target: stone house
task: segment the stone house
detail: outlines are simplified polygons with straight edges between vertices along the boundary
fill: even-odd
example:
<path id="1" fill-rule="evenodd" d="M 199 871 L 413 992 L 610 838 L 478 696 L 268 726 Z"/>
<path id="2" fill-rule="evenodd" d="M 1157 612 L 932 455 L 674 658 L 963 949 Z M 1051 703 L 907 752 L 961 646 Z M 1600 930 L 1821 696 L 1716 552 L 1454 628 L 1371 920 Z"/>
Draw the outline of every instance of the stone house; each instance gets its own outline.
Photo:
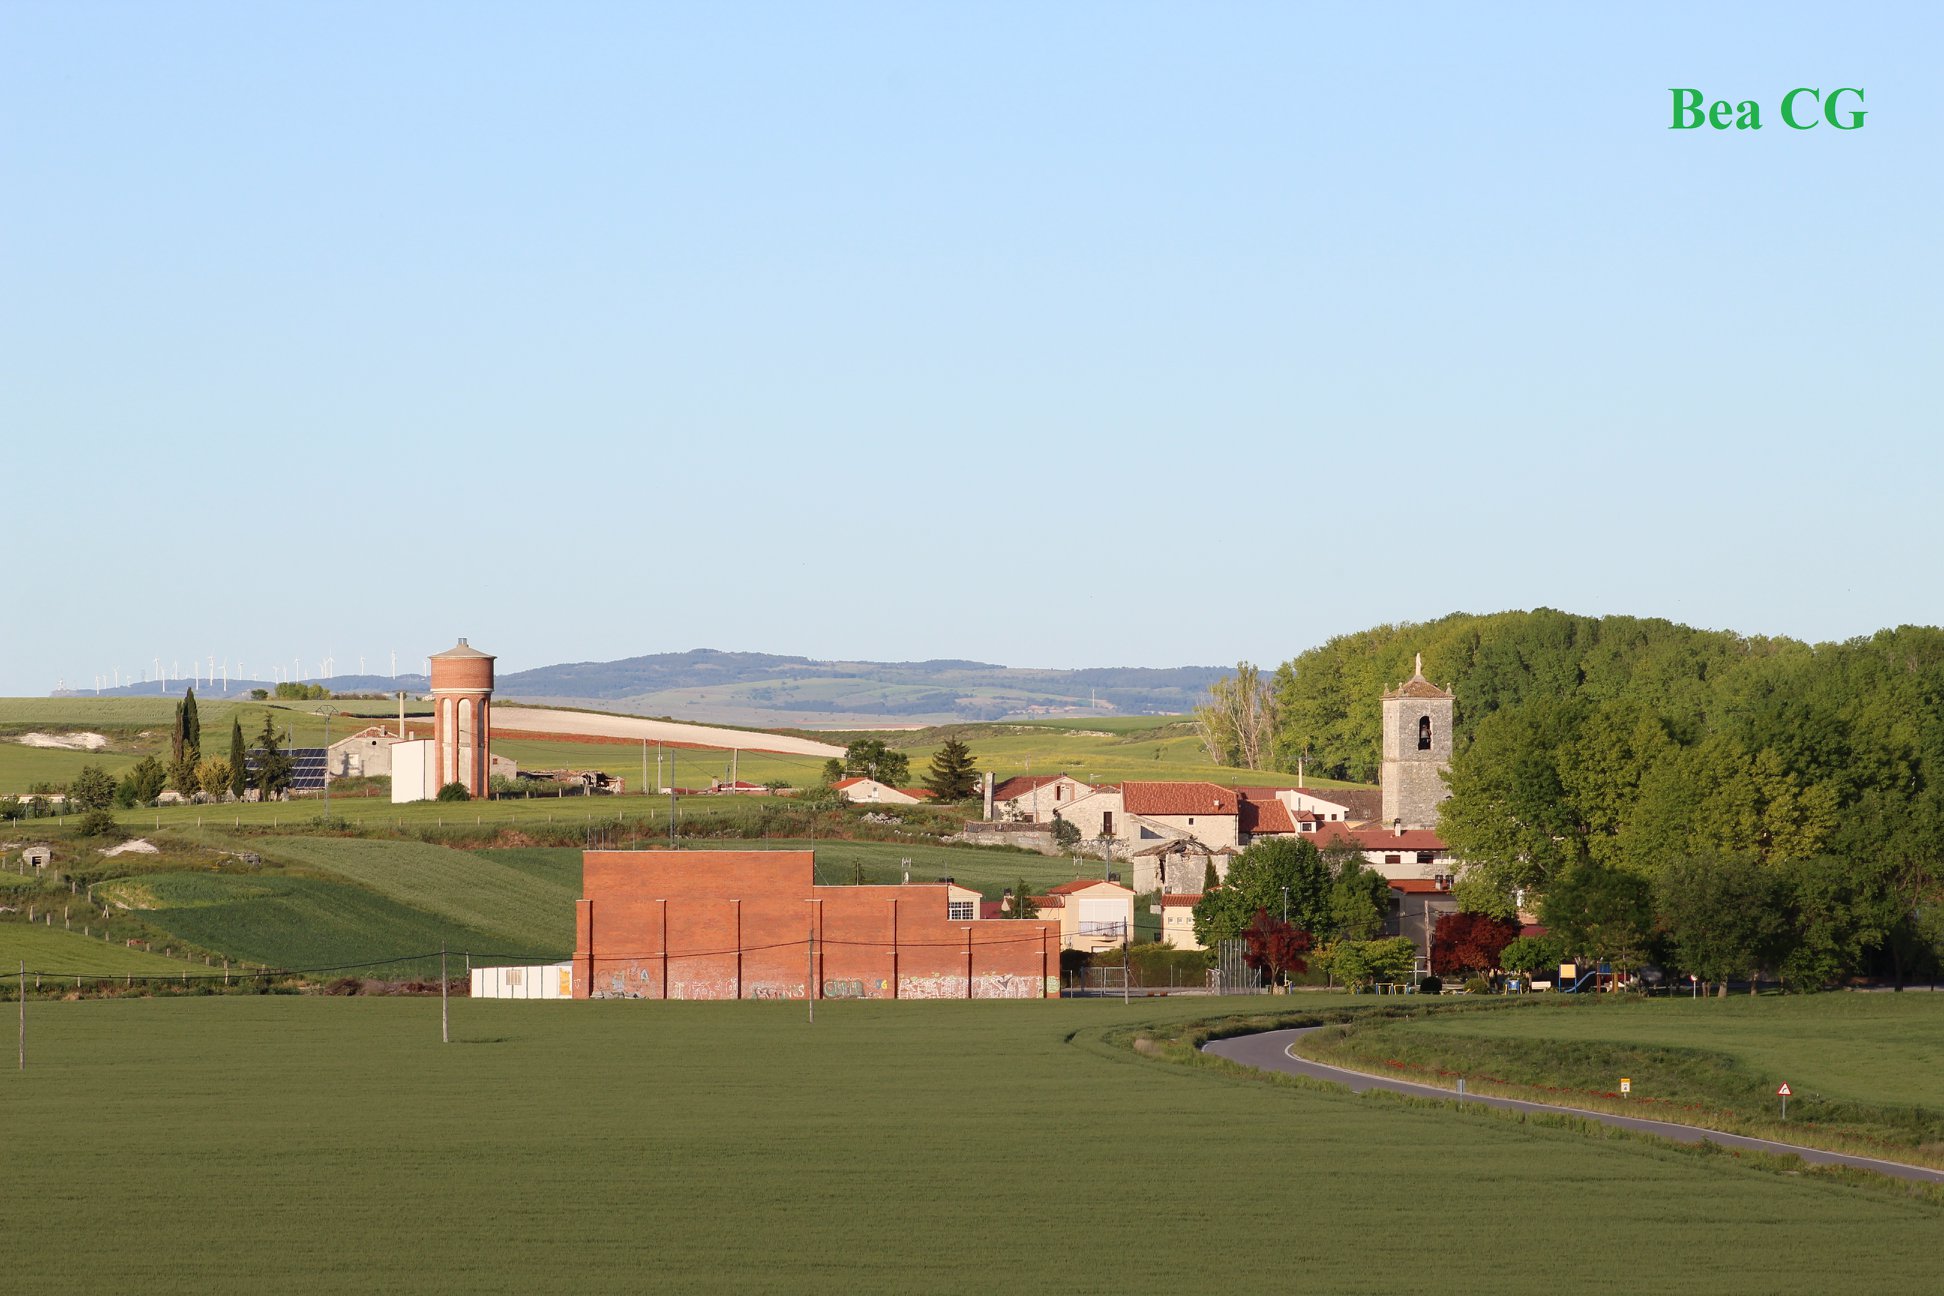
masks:
<path id="1" fill-rule="evenodd" d="M 1032 823 L 1047 823 L 1068 805 L 1095 790 L 1093 786 L 1063 773 L 1038 776 L 1018 776 L 1004 780 L 993 788 L 990 819 Z"/>

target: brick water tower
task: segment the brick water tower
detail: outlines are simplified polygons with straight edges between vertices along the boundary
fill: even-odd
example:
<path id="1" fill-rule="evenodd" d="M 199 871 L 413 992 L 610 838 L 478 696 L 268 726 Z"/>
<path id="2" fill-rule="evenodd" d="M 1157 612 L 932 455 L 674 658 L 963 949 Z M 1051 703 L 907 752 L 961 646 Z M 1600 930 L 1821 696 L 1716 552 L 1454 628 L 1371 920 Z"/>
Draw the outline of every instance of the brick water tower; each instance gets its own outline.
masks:
<path id="1" fill-rule="evenodd" d="M 471 648 L 463 637 L 455 647 L 430 657 L 430 683 L 435 710 L 434 743 L 437 788 L 458 781 L 476 798 L 487 795 L 490 770 L 490 702 L 494 680 L 494 657 Z"/>

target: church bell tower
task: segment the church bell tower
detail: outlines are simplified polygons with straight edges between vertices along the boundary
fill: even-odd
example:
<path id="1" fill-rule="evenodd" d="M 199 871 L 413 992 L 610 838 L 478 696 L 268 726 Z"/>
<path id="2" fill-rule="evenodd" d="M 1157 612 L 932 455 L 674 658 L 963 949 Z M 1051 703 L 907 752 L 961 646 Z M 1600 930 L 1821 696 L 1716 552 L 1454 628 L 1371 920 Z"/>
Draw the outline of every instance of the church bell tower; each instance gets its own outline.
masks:
<path id="1" fill-rule="evenodd" d="M 1424 677 L 1420 652 L 1412 678 L 1382 695 L 1382 752 L 1381 775 L 1383 825 L 1405 829 L 1435 829 L 1439 803 L 1450 795 L 1442 776 L 1451 761 L 1454 694 L 1431 683 Z"/>

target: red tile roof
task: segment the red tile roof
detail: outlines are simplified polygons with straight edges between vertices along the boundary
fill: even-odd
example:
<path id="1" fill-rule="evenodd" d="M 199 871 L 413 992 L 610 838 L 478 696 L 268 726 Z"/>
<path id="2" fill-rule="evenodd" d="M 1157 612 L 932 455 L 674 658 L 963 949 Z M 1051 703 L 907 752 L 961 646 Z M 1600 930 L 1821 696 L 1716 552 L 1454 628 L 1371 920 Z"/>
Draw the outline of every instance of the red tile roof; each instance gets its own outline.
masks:
<path id="1" fill-rule="evenodd" d="M 831 786 L 840 789 L 850 787 L 870 780 L 860 776 L 843 779 Z"/>
<path id="2" fill-rule="evenodd" d="M 1294 833 L 1298 829 L 1287 807 L 1280 801 L 1273 799 L 1260 799 L 1243 791 L 1239 806 L 1239 827 L 1242 832 L 1253 835 Z"/>
<path id="3" fill-rule="evenodd" d="M 1184 894 L 1162 894 L 1160 902 L 1163 907 L 1191 907 L 1197 903 L 1203 898 L 1201 894 Z"/>
<path id="4" fill-rule="evenodd" d="M 1121 788 L 1126 812 L 1152 816 L 1233 815 L 1238 813 L 1238 798 L 1233 789 L 1207 782 L 1126 781 Z"/>
<path id="5" fill-rule="evenodd" d="M 1412 829 L 1397 833 L 1390 829 L 1377 827 L 1353 829 L 1331 821 L 1320 826 L 1316 833 L 1317 844 L 1322 848 L 1344 841 L 1366 851 L 1431 851 L 1437 853 L 1448 853 L 1449 846 L 1432 830 Z"/>
<path id="6" fill-rule="evenodd" d="M 1388 882 L 1389 889 L 1409 894 L 1450 894 L 1450 888 L 1439 884 L 1435 879 L 1393 879 Z"/>

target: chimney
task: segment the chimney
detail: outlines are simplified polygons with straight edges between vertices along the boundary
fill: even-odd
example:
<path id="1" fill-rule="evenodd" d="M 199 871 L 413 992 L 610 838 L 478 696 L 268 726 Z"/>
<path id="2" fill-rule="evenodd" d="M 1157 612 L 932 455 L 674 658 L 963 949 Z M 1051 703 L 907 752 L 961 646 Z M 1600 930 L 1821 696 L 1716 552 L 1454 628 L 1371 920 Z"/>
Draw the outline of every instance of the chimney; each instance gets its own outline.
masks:
<path id="1" fill-rule="evenodd" d="M 1394 818 L 1393 823 L 1393 832 L 1395 837 L 1401 838 L 1403 831 L 1401 823 L 1401 818 Z"/>
<path id="2" fill-rule="evenodd" d="M 994 774 L 989 770 L 984 773 L 983 788 L 983 819 L 988 822 L 992 820 L 994 807 Z"/>

